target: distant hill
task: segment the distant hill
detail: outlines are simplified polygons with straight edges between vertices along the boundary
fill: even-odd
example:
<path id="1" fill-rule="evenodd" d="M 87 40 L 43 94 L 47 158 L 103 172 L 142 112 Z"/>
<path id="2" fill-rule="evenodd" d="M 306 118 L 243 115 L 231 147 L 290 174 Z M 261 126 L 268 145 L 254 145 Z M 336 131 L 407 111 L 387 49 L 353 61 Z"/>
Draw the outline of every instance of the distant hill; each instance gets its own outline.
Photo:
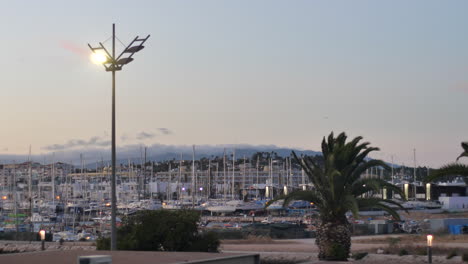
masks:
<path id="1" fill-rule="evenodd" d="M 281 147 L 273 145 L 247 145 L 249 144 L 235 145 L 199 145 L 195 146 L 195 158 L 199 159 L 204 157 L 208 158 L 217 156 L 222 157 L 225 148 L 227 155 L 231 155 L 235 148 L 236 158 L 250 157 L 257 152 L 276 152 L 278 156 L 284 157 L 289 156 L 293 150 L 299 155 L 320 155 L 322 152 Z M 80 155 L 82 155 L 84 162 L 88 168 L 95 168 L 98 163 L 110 164 L 110 149 L 100 148 L 96 149 L 77 149 L 45 153 L 37 155 L 32 155 L 31 160 L 44 164 L 60 161 L 73 164 L 77 166 L 81 164 Z M 183 160 L 188 160 L 192 159 L 192 145 L 171 145 L 155 144 L 146 147 L 147 161 L 160 161 L 174 159 L 178 160 L 182 156 Z M 141 163 L 144 158 L 145 147 L 138 145 L 128 145 L 117 148 L 117 164 L 125 164 L 129 162 L 136 163 Z M 0 163 L 24 162 L 28 160 L 28 155 L 14 155 L 0 154 Z"/>

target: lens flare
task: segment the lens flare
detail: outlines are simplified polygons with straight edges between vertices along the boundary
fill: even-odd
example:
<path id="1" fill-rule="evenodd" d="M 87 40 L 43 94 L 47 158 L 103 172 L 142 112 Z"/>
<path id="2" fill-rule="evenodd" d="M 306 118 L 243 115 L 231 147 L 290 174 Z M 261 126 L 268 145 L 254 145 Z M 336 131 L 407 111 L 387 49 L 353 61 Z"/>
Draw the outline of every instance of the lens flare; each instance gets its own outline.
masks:
<path id="1" fill-rule="evenodd" d="M 108 58 L 106 54 L 101 52 L 96 52 L 91 54 L 91 61 L 96 64 L 103 64 L 107 62 L 108 60 Z"/>

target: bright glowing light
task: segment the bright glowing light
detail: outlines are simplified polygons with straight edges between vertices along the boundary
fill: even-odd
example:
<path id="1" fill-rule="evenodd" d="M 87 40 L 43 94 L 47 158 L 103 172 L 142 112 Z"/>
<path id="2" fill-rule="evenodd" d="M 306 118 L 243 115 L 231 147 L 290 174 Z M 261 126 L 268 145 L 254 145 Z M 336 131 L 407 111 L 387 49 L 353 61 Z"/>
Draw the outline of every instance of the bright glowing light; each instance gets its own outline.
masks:
<path id="1" fill-rule="evenodd" d="M 96 64 L 102 64 L 108 61 L 108 58 L 106 54 L 102 52 L 93 52 L 91 55 L 91 61 Z"/>
<path id="2" fill-rule="evenodd" d="M 432 247 L 432 245 L 433 235 L 429 235 L 431 234 L 427 235 L 427 245 L 428 247 Z"/>
<path id="3" fill-rule="evenodd" d="M 46 232 L 45 230 L 40 230 L 39 233 L 41 240 L 45 240 L 45 236 Z"/>
<path id="4" fill-rule="evenodd" d="M 182 191 L 185 191 L 187 189 L 184 187 L 182 187 Z"/>
<path id="5" fill-rule="evenodd" d="M 7 196 L 2 196 L 3 201 L 4 200 L 7 200 Z"/>
<path id="6" fill-rule="evenodd" d="M 60 196 L 57 195 L 56 198 L 58 200 L 60 200 Z"/>

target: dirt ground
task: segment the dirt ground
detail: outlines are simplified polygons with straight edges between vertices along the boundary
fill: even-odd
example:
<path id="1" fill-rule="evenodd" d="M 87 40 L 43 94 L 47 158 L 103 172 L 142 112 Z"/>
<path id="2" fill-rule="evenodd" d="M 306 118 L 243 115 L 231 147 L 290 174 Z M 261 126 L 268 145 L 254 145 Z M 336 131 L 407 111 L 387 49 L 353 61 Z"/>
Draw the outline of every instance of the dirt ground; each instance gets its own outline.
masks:
<path id="1" fill-rule="evenodd" d="M 291 240 L 260 241 L 257 243 L 250 242 L 245 244 L 237 242 L 223 241 L 221 248 L 222 252 L 231 253 L 259 253 L 262 258 L 295 260 L 307 263 L 319 263 L 317 257 L 318 249 L 315 243 L 315 239 L 295 239 Z M 424 249 L 425 245 L 424 237 L 411 235 L 383 235 L 381 236 L 365 236 L 352 238 L 352 252 L 367 252 L 370 254 L 363 259 L 358 261 L 349 260 L 353 262 L 366 263 L 396 263 L 400 264 L 411 263 L 427 263 L 427 256 L 415 256 L 411 255 L 403 256 L 399 256 L 395 254 L 377 254 L 377 250 L 382 251 L 389 246 L 388 237 L 400 237 L 400 241 L 397 246 L 401 248 L 418 246 Z M 459 236 L 456 240 L 452 241 L 449 235 L 444 238 L 435 237 L 434 246 L 446 248 L 458 248 L 458 251 L 468 252 L 468 236 Z M 433 263 L 462 263 L 460 255 L 448 260 L 446 258 L 446 254 L 433 256 Z M 417 240 L 420 237 L 422 241 Z"/>
<path id="2" fill-rule="evenodd" d="M 404 213 L 404 212 L 399 214 L 403 220 L 418 220 L 418 221 L 426 219 L 433 219 L 452 218 L 468 218 L 468 212 L 450 212 L 436 213 L 432 214 L 420 212 L 416 212 Z M 373 219 L 387 219 L 390 217 L 388 216 L 372 216 Z M 362 216 L 358 219 L 365 220 L 370 217 L 368 217 Z"/>

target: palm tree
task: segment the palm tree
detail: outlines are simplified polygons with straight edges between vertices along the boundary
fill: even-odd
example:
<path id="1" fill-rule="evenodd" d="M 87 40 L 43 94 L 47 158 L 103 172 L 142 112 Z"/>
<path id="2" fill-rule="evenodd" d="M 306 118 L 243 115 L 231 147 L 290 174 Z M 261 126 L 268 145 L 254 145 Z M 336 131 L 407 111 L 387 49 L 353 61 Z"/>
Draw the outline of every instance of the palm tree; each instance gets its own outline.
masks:
<path id="1" fill-rule="evenodd" d="M 324 136 L 322 143 L 323 165 L 319 165 L 310 157 L 299 158 L 293 153 L 295 159 L 301 166 L 314 186 L 314 190 L 296 191 L 283 197 L 285 199 L 284 203 L 287 204 L 292 200 L 298 199 L 313 202 L 319 211 L 319 223 L 317 227 L 316 243 L 319 249 L 319 260 L 348 260 L 351 244 L 351 237 L 350 226 L 345 213 L 351 211 L 356 218 L 360 209 L 369 208 L 379 208 L 391 214 L 394 218 L 399 219 L 399 214 L 395 211 L 394 206 L 404 209 L 399 203 L 373 196 L 384 188 L 404 196 L 399 188 L 381 179 L 373 178 L 362 178 L 361 175 L 368 169 L 375 167 L 389 168 L 382 160 L 373 160 L 366 158 L 368 154 L 379 149 L 374 147 L 369 147 L 369 143 L 360 143 L 363 137 L 357 137 L 346 143 L 347 135 L 343 132 L 335 138 L 332 131 L 327 140 Z"/>
<path id="2" fill-rule="evenodd" d="M 462 157 L 468 157 L 468 142 L 462 142 L 461 145 L 464 151 L 459 155 L 456 160 L 457 162 L 455 162 L 447 164 L 436 170 L 432 171 L 428 177 L 426 177 L 425 181 L 428 182 L 436 181 L 448 176 L 463 176 L 468 177 L 468 166 L 467 166 L 463 164 L 457 163 L 459 159 Z"/>

